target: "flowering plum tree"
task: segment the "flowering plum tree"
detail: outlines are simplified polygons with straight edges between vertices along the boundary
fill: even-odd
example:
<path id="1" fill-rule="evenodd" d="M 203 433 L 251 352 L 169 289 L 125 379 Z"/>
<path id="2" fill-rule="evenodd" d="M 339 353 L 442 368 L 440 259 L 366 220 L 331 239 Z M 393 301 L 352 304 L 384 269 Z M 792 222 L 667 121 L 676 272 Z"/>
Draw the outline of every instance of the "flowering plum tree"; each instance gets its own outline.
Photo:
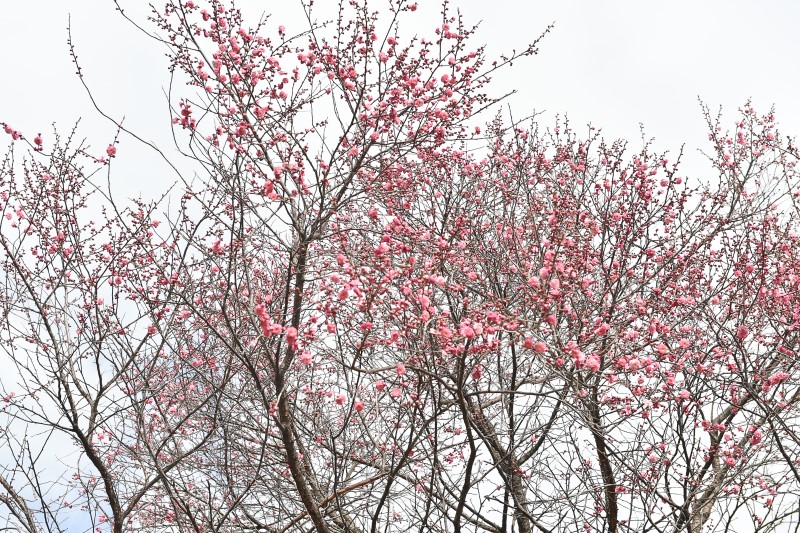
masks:
<path id="1" fill-rule="evenodd" d="M 160 201 L 116 202 L 95 179 L 117 157 L 117 140 L 100 152 L 69 135 L 29 136 L 3 123 L 11 143 L 0 168 L 4 375 L 1 387 L 4 447 L 0 478 L 3 525 L 21 531 L 365 532 L 414 531 L 520 532 L 585 531 L 621 532 L 784 531 L 800 520 L 799 358 L 800 295 L 796 147 L 777 133 L 774 115 L 759 115 L 747 103 L 731 132 L 708 112 L 710 179 L 691 181 L 648 144 L 633 153 L 623 141 L 607 143 L 591 127 L 583 137 L 565 122 L 544 130 L 534 123 L 479 119 L 501 99 L 490 94 L 491 73 L 536 52 L 536 44 L 493 62 L 467 43 L 475 31 L 444 3 L 439 26 L 427 38 L 403 36 L 401 22 L 415 17 L 416 3 L 393 0 L 374 7 L 361 0 L 341 3 L 332 24 L 318 23 L 310 2 L 305 7 L 309 26 L 293 36 L 264 20 L 251 28 L 236 8 L 214 1 L 173 0 L 154 11 L 151 19 L 189 89 L 174 99 L 172 123 L 184 155 L 198 167 L 198 179 L 182 181 Z"/>

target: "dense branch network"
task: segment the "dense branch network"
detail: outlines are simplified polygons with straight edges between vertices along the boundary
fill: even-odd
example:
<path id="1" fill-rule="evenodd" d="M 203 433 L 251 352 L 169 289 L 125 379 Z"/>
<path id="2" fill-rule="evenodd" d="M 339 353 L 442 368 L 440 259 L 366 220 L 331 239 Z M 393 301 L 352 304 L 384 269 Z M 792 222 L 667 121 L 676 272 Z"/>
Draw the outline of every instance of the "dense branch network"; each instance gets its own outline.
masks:
<path id="1" fill-rule="evenodd" d="M 445 1 L 438 26 L 428 38 L 402 36 L 417 7 L 406 0 L 341 2 L 330 23 L 318 22 L 313 3 L 304 6 L 309 27 L 293 36 L 267 18 L 251 28 L 237 9 L 217 1 L 166 1 L 151 15 L 152 35 L 169 47 L 173 73 L 188 87 L 172 100 L 174 136 L 183 156 L 198 168 L 195 181 L 180 181 L 162 200 L 119 202 L 104 192 L 96 178 L 113 167 L 119 144 L 116 140 L 100 155 L 70 134 L 29 137 L 3 123 L 12 143 L 0 166 L 3 365 L 9 365 L 1 383 L 4 451 L 0 468 L 0 525 L 19 531 L 277 532 L 616 532 L 785 531 L 800 521 L 796 504 L 800 480 L 798 330 L 800 315 L 796 148 L 777 133 L 775 117 L 744 106 L 732 132 L 703 108 L 709 129 L 711 179 L 690 181 L 666 155 L 604 141 L 592 127 L 584 137 L 563 121 L 551 127 L 482 117 L 503 98 L 491 96 L 491 74 L 536 51 L 536 44 L 494 62 L 468 44 L 475 31 Z"/>

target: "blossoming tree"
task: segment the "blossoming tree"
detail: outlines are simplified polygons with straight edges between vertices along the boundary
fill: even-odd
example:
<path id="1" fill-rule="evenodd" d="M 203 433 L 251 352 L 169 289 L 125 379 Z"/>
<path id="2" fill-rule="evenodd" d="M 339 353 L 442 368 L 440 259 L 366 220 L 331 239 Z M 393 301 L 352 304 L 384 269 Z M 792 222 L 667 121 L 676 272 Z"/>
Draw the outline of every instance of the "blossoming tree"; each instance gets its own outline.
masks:
<path id="1" fill-rule="evenodd" d="M 188 88 L 173 96 L 172 125 L 200 176 L 159 202 L 121 201 L 106 195 L 93 177 L 117 156 L 116 140 L 101 154 L 67 136 L 29 136 L 3 123 L 11 144 L 0 167 L 3 343 L 1 509 L 3 525 L 20 531 L 367 532 L 406 530 L 472 532 L 594 531 L 617 532 L 783 531 L 799 521 L 798 344 L 800 317 L 796 147 L 778 134 L 773 114 L 759 115 L 747 104 L 730 132 L 704 109 L 710 132 L 709 178 L 689 181 L 666 155 L 605 141 L 591 128 L 583 137 L 565 122 L 549 128 L 480 115 L 501 99 L 491 94 L 490 74 L 536 51 L 536 45 L 493 62 L 468 42 L 474 31 L 444 3 L 439 26 L 425 39 L 402 33 L 417 7 L 406 0 L 342 2 L 332 23 L 318 23 L 309 2 L 307 29 L 290 37 L 282 26 L 246 23 L 237 8 L 219 2 L 185 0 L 160 6 L 151 19 Z M 47 456 L 59 458 L 62 472 L 41 466 Z"/>

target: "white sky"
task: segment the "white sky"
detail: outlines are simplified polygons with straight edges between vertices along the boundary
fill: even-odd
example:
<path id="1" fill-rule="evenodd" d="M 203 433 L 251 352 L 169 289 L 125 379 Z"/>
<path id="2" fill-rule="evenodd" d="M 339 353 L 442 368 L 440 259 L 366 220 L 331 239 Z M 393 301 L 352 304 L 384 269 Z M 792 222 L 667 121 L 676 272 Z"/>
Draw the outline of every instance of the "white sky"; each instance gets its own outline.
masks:
<path id="1" fill-rule="evenodd" d="M 751 96 L 758 111 L 764 112 L 774 103 L 783 134 L 800 134 L 800 1 L 690 0 L 649 1 L 643 0 L 527 0 L 451 0 L 451 5 L 462 9 L 467 21 L 484 21 L 473 45 L 488 43 L 491 56 L 513 48 L 521 49 L 553 21 L 556 29 L 542 42 L 540 56 L 521 61 L 498 79 L 497 94 L 514 88 L 519 92 L 510 102 L 516 116 L 543 110 L 542 123 L 551 124 L 556 113 L 567 113 L 574 126 L 591 123 L 602 128 L 607 138 L 625 137 L 639 147 L 639 122 L 644 123 L 648 136 L 656 136 L 656 148 L 675 150 L 685 141 L 689 154 L 683 172 L 701 180 L 707 170 L 695 149 L 705 147 L 706 130 L 697 100 L 698 95 L 714 109 L 724 106 L 726 124 L 733 124 L 739 107 Z M 50 142 L 53 122 L 65 133 L 80 118 L 79 134 L 100 152 L 113 139 L 114 127 L 98 116 L 74 73 L 66 42 L 68 13 L 72 15 L 73 36 L 85 75 L 99 103 L 144 137 L 172 149 L 164 91 L 169 82 L 163 48 L 140 33 L 116 12 L 112 0 L 5 0 L 0 18 L 0 119 L 31 137 L 41 131 Z M 123 137 L 113 168 L 114 188 L 122 196 L 153 194 L 175 178 L 158 158 L 133 140 Z M 239 4 L 251 13 L 273 12 L 272 27 L 285 23 L 292 34 L 298 5 L 291 0 L 242 0 Z M 144 20 L 146 1 L 121 0 L 135 18 Z M 403 27 L 401 35 L 430 34 L 437 21 L 431 17 L 429 26 Z M 418 0 L 426 10 L 436 13 L 436 0 Z M 0 133 L 0 148 L 10 139 Z M 333 0 L 317 0 L 320 5 Z"/>
<path id="2" fill-rule="evenodd" d="M 795 1 L 693 0 L 648 1 L 636 0 L 581 1 L 451 0 L 451 6 L 461 8 L 467 21 L 483 21 L 475 45 L 489 43 L 490 54 L 523 47 L 553 21 L 556 29 L 542 42 L 540 56 L 521 61 L 497 79 L 497 91 L 518 90 L 510 105 L 517 116 L 543 110 L 542 123 L 551 124 L 556 113 L 567 114 L 575 127 L 590 123 L 602 128 L 606 138 L 626 137 L 639 148 L 639 123 L 644 123 L 647 135 L 656 138 L 655 148 L 675 150 L 685 141 L 689 154 L 683 172 L 701 180 L 706 167 L 695 151 L 704 147 L 706 132 L 697 99 L 698 95 L 714 109 L 723 105 L 726 126 L 737 117 L 737 109 L 751 96 L 758 111 L 765 111 L 774 103 L 783 134 L 800 134 L 800 29 L 800 3 Z M 116 12 L 112 0 L 42 0 L 5 2 L 0 23 L 0 118 L 31 137 L 38 132 L 49 134 L 54 120 L 63 132 L 82 116 L 80 135 L 100 149 L 112 140 L 113 128 L 95 113 L 75 74 L 66 43 L 68 14 L 72 15 L 73 36 L 84 72 L 99 102 L 137 132 L 171 149 L 164 91 L 169 82 L 163 48 L 140 33 Z M 116 191 L 125 196 L 156 190 L 173 179 L 156 157 L 130 139 L 123 139 L 113 173 Z M 248 14 L 273 13 L 272 25 L 285 24 L 290 34 L 297 27 L 297 1 L 243 0 L 239 4 Z M 141 21 L 146 14 L 146 1 L 120 0 L 130 15 Z M 400 32 L 427 34 L 437 25 L 434 17 L 427 26 L 422 15 L 418 27 L 406 23 Z M 437 13 L 438 0 L 419 0 L 423 12 Z M 334 0 L 316 0 L 324 8 Z"/>

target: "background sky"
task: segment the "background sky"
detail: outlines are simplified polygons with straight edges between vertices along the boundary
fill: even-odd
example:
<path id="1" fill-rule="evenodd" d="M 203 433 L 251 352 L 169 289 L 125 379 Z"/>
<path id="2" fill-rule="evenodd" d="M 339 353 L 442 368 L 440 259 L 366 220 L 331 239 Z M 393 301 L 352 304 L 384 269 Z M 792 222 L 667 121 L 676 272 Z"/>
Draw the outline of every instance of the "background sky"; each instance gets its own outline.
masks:
<path id="1" fill-rule="evenodd" d="M 725 125 L 733 124 L 739 107 L 751 97 L 758 111 L 765 112 L 773 105 L 784 135 L 800 135 L 800 3 L 796 1 L 690 0 L 651 1 L 641 0 L 524 0 L 451 0 L 451 7 L 461 9 L 467 22 L 482 22 L 473 45 L 487 44 L 489 56 L 524 47 L 553 22 L 556 28 L 542 41 L 539 56 L 520 61 L 497 78 L 496 92 L 518 91 L 508 102 L 517 117 L 539 110 L 541 123 L 552 124 L 556 115 L 568 115 L 574 127 L 590 123 L 601 128 L 606 138 L 629 138 L 633 149 L 640 147 L 640 123 L 653 138 L 657 149 L 676 151 L 685 143 L 687 151 L 683 173 L 701 181 L 708 170 L 697 150 L 706 147 L 707 131 L 698 101 L 698 96 L 715 110 L 722 105 Z M 163 147 L 174 156 L 165 93 L 169 83 L 165 49 L 120 16 L 112 0 L 7 0 L 0 18 L 0 120 L 23 132 L 30 138 L 41 131 L 47 144 L 52 138 L 53 124 L 64 134 L 80 119 L 78 133 L 99 155 L 112 140 L 116 129 L 95 111 L 75 72 L 67 43 L 67 24 L 71 19 L 72 35 L 85 77 L 99 105 L 141 136 Z M 154 196 L 176 178 L 155 154 L 130 138 L 122 136 L 113 168 L 113 187 L 117 197 Z M 251 16 L 272 12 L 271 28 L 285 23 L 289 34 L 302 29 L 297 0 L 243 0 L 238 4 Z M 438 1 L 420 0 L 419 27 L 403 26 L 401 35 L 428 34 L 436 27 Z M 127 13 L 146 27 L 147 3 L 142 0 L 120 0 Z M 10 138 L 0 133 L 0 150 Z M 333 0 L 317 0 L 317 5 L 331 4 Z"/>
<path id="2" fill-rule="evenodd" d="M 714 109 L 723 106 L 725 125 L 732 124 L 741 105 L 751 97 L 757 110 L 764 112 L 773 105 L 784 135 L 800 134 L 800 3 L 795 1 L 677 0 L 662 2 L 636 0 L 579 1 L 451 0 L 451 7 L 460 9 L 468 22 L 482 22 L 474 45 L 487 44 L 490 55 L 524 47 L 554 21 L 555 29 L 542 41 L 539 55 L 516 63 L 497 78 L 496 91 L 517 90 L 509 103 L 516 116 L 542 110 L 541 123 L 552 124 L 556 114 L 568 115 L 574 127 L 590 123 L 601 128 L 606 138 L 627 138 L 635 149 L 641 145 L 640 122 L 658 150 L 676 151 L 684 142 L 688 149 L 683 172 L 700 179 L 707 169 L 696 149 L 706 147 L 706 130 L 697 97 Z M 39 132 L 50 135 L 53 121 L 64 132 L 81 118 L 78 133 L 101 151 L 113 138 L 114 126 L 97 115 L 77 77 L 69 55 L 66 26 L 71 15 L 72 36 L 85 76 L 99 104 L 141 135 L 171 149 L 165 91 L 169 83 L 164 49 L 122 18 L 111 0 L 41 0 L 5 2 L 0 28 L 0 118 L 31 137 Z M 123 196 L 147 195 L 175 179 L 157 156 L 129 138 L 123 138 L 114 167 L 114 192 Z M 288 32 L 302 29 L 297 0 L 242 0 L 239 4 L 248 15 L 274 14 L 269 25 L 286 24 Z M 403 25 L 402 35 L 430 33 L 437 23 L 438 0 L 419 0 L 422 13 L 417 26 Z M 146 26 L 147 3 L 140 0 L 120 0 L 125 12 Z M 316 0 L 321 9 L 334 6 L 334 0 Z"/>

